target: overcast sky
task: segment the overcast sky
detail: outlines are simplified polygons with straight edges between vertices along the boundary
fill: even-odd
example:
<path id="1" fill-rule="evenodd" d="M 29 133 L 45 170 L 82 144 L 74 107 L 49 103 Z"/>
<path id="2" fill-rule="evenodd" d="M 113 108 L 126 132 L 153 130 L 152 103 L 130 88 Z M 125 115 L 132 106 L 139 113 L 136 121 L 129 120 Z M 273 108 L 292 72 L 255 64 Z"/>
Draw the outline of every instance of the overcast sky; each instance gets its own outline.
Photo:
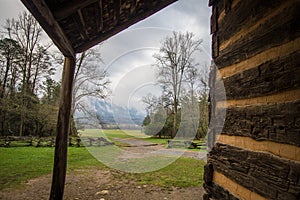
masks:
<path id="1" fill-rule="evenodd" d="M 114 36 L 102 43 L 99 47 L 104 63 L 99 66 L 106 68 L 112 81 L 112 86 L 113 95 L 112 102 L 142 109 L 141 97 L 149 92 L 156 93 L 159 87 L 155 83 L 155 69 L 151 65 L 154 63 L 153 54 L 157 52 L 163 39 L 174 31 L 179 31 L 184 32 L 188 31 L 194 33 L 196 39 L 203 39 L 202 51 L 196 55 L 197 61 L 201 63 L 210 64 L 210 51 L 211 38 L 209 33 L 210 27 L 209 23 L 211 12 L 208 6 L 208 0 L 180 0 L 150 17 L 132 26 L 126 30 Z M 0 22 L 3 27 L 6 18 L 16 18 L 20 12 L 26 10 L 20 0 L 0 0 Z"/>

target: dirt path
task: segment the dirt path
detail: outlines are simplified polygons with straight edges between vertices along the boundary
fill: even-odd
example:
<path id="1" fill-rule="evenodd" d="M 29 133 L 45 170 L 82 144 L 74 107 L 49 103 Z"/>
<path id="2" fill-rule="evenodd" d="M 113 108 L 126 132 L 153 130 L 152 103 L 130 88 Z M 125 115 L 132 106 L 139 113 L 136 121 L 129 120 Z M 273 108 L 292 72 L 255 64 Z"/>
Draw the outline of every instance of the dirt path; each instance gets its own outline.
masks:
<path id="1" fill-rule="evenodd" d="M 124 147 L 124 149 L 128 152 L 132 152 L 135 156 L 137 153 L 141 155 L 152 154 L 162 155 L 177 156 L 181 156 L 188 157 L 200 160 L 206 160 L 206 152 L 197 152 L 189 150 L 181 149 L 166 149 L 163 145 L 159 145 L 145 141 L 133 138 L 129 138 L 123 139 L 114 138 L 114 140 L 124 143 L 128 144 L 132 147 Z M 127 153 L 126 156 L 128 157 L 130 154 Z"/>
<path id="2" fill-rule="evenodd" d="M 140 185 L 132 180 L 126 180 L 123 178 L 124 172 L 113 170 L 100 170 L 96 168 L 86 168 L 88 169 L 76 170 L 68 173 L 66 183 L 64 199 L 71 200 L 136 200 L 197 200 L 202 199 L 202 187 L 176 188 L 167 189 L 152 185 Z M 163 145 L 159 145 L 136 139 L 115 139 L 121 142 L 129 144 L 132 147 L 124 147 L 125 153 L 120 156 L 129 159 L 136 157 L 142 157 L 149 153 L 153 154 L 162 155 L 184 156 L 202 160 L 205 159 L 206 153 L 200 153 L 192 151 L 187 151 L 176 149 L 166 149 Z M 21 189 L 7 189 L 0 191 L 0 199 L 6 200 L 10 199 L 17 200 L 46 200 L 49 198 L 49 194 L 52 175 L 47 175 L 34 179 L 33 179 L 22 185 Z"/>
<path id="3" fill-rule="evenodd" d="M 87 168 L 89 169 L 78 170 L 68 173 L 66 183 L 64 199 L 69 200 L 144 200 L 197 200 L 202 199 L 202 194 L 203 192 L 201 187 L 192 187 L 183 189 L 178 188 L 166 189 L 151 185 L 140 185 L 131 180 L 123 180 L 119 178 L 115 178 L 122 176 L 122 172 L 119 172 L 111 170 L 106 171 L 93 168 Z M 28 183 L 25 183 L 21 189 L 6 189 L 0 192 L 0 199 L 6 200 L 10 199 L 17 200 L 45 200 L 49 198 L 50 185 L 51 181 L 51 175 L 46 175 L 29 181 Z"/>

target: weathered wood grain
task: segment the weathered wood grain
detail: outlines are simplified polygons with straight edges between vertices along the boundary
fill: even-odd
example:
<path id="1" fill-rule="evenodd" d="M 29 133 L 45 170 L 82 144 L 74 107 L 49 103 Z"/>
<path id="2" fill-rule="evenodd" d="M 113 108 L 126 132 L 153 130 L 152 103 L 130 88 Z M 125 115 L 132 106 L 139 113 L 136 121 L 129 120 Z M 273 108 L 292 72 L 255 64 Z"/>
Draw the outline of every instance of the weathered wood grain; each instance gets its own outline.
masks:
<path id="1" fill-rule="evenodd" d="M 218 16 L 218 11 L 217 7 L 214 7 L 212 12 L 211 19 L 211 28 L 210 26 L 211 30 L 211 34 L 215 34 L 213 33 L 217 32 L 218 28 L 218 22 L 217 24 Z"/>
<path id="2" fill-rule="evenodd" d="M 54 5 L 56 6 L 52 8 L 53 12 L 54 17 L 55 15 L 56 20 L 60 20 L 77 12 L 77 10 L 82 9 L 80 8 L 85 7 L 91 4 L 100 1 L 98 0 L 84 0 L 86 1 L 79 0 L 75 0 L 73 1 L 69 1 L 62 3 L 58 4 L 60 5 Z"/>
<path id="3" fill-rule="evenodd" d="M 203 197 L 203 200 L 208 200 L 212 199 L 221 200 L 239 200 L 239 198 L 238 198 L 231 193 L 229 191 L 222 187 L 217 184 L 213 183 L 211 184 L 213 185 L 209 185 L 205 184 L 203 186 L 208 193 L 208 194 Z"/>
<path id="4" fill-rule="evenodd" d="M 232 76 L 224 79 L 224 83 L 226 90 L 226 95 L 227 99 L 238 99 L 249 98 L 268 95 L 272 94 L 286 90 L 300 87 L 300 58 L 300 52 L 296 52 L 287 56 L 277 58 L 266 62 L 260 65 L 255 68 L 249 69 Z"/>
<path id="5" fill-rule="evenodd" d="M 103 5 L 103 29 L 99 32 L 95 33 L 94 35 L 90 35 L 89 40 L 82 40 L 74 37 L 72 44 L 77 46 L 74 47 L 76 54 L 86 50 L 99 43 L 118 33 L 132 25 L 150 16 L 160 10 L 166 7 L 177 0 L 162 0 L 160 1 L 139 1 L 135 8 L 136 8 L 134 17 L 130 12 L 125 11 L 125 8 L 120 8 L 120 13 L 116 15 L 115 11 L 115 7 L 113 3 L 106 3 L 106 7 Z M 67 34 L 67 38 L 73 38 L 73 34 L 69 33 L 71 34 Z M 93 29 L 94 25 L 93 27 L 87 26 L 86 29 Z M 90 21 L 96 21 L 95 20 L 88 20 Z M 119 16 L 124 16 L 122 18 Z M 127 13 L 127 16 L 124 15 Z M 90 23 L 93 24 L 95 23 Z"/>
<path id="6" fill-rule="evenodd" d="M 300 147 L 300 111 L 299 113 L 300 105 L 300 99 L 299 101 L 276 104 L 256 106 L 236 107 L 228 108 L 226 114 L 226 119 L 224 125 L 222 134 L 230 135 L 247 136 L 252 138 L 256 140 L 267 140 L 282 143 L 295 145 Z"/>
<path id="7" fill-rule="evenodd" d="M 59 110 L 57 124 L 57 137 L 56 135 L 54 162 L 52 183 L 50 195 L 50 199 L 53 200 L 63 199 L 65 179 L 66 175 L 67 159 L 68 135 L 70 119 L 70 114 L 72 98 L 72 88 L 73 82 L 76 63 L 76 59 L 73 57 L 66 57 L 63 70 L 62 83 L 60 104 L 59 105 Z"/>
<path id="8" fill-rule="evenodd" d="M 212 58 L 217 58 L 219 55 L 219 41 L 218 36 L 217 34 L 213 34 L 212 37 Z"/>
<path id="9" fill-rule="evenodd" d="M 285 1 L 281 0 L 243 0 L 239 1 L 223 0 L 210 0 L 208 4 L 213 6 L 213 13 L 211 17 L 212 48 L 212 56 L 216 65 L 222 71 L 227 97 L 230 101 L 231 105 L 227 110 L 224 127 L 222 127 L 222 119 L 221 114 L 225 106 L 220 102 L 215 102 L 222 88 L 211 84 L 213 90 L 212 101 L 213 130 L 223 128 L 222 133 L 226 135 L 250 137 L 258 141 L 262 140 L 271 142 L 260 142 L 267 145 L 277 156 L 273 155 L 267 150 L 259 151 L 254 147 L 258 142 L 245 145 L 246 140 L 237 142 L 243 143 L 245 148 L 234 147 L 227 144 L 216 144 L 208 156 L 208 163 L 205 168 L 204 181 L 204 187 L 207 193 L 204 195 L 204 199 L 236 199 L 226 189 L 226 179 L 237 183 L 236 188 L 240 186 L 248 189 L 248 194 L 259 195 L 268 199 L 285 199 L 293 200 L 300 199 L 300 163 L 296 161 L 298 157 L 296 152 L 300 146 L 300 100 L 291 93 L 300 89 L 299 46 L 296 38 L 300 38 L 300 1 L 290 0 Z M 225 175 L 212 178 L 212 170 L 216 176 L 217 173 Z M 237 189 L 233 187 L 227 187 L 232 189 L 237 196 Z M 207 138 L 215 138 L 214 134 L 209 134 Z M 243 103 L 243 105 L 236 105 L 235 102 Z M 282 156 L 290 153 L 294 156 Z M 219 182 L 216 180 L 221 180 L 218 185 L 214 181 Z M 269 144 L 276 144 L 275 148 Z M 289 144 L 287 149 L 284 144 Z M 214 19 L 217 14 L 218 20 Z M 211 80 L 215 80 L 214 76 Z"/>
<path id="10" fill-rule="evenodd" d="M 220 42 L 224 42 L 230 38 L 238 32 L 243 29 L 247 29 L 248 27 L 252 26 L 259 20 L 273 12 L 277 8 L 281 6 L 286 1 L 278 0 L 267 1 L 255 0 L 242 0 L 236 5 L 235 9 L 232 9 L 229 13 L 228 11 L 219 25 L 220 27 L 219 32 L 220 38 Z M 224 4 L 224 8 L 226 7 Z"/>
<path id="11" fill-rule="evenodd" d="M 217 7 L 219 11 L 219 13 L 223 11 L 224 9 L 225 11 L 224 0 L 209 0 L 209 6 Z"/>
<path id="12" fill-rule="evenodd" d="M 244 149 L 222 144 L 216 144 L 212 151 L 208 154 L 208 163 L 212 164 L 215 171 L 217 171 L 223 174 L 227 177 L 246 188 L 270 199 L 288 199 L 295 200 L 300 198 L 300 163 L 282 159 L 267 153 L 248 151 Z M 245 171 L 242 169 L 248 169 Z"/>
<path id="13" fill-rule="evenodd" d="M 294 6 L 290 7 L 286 10 L 277 15 L 260 26 L 254 31 L 236 41 L 223 50 L 219 51 L 219 56 L 215 60 L 215 62 L 219 68 L 221 68 L 235 64 L 247 59 L 270 48 L 284 44 L 300 36 L 300 26 L 299 22 L 300 18 L 298 10 L 300 10 L 300 3 L 296 3 Z M 218 30 L 218 34 L 219 40 L 225 34 Z M 218 24 L 219 30 L 220 30 L 224 27 Z M 226 28 L 227 31 L 231 31 L 230 30 Z"/>

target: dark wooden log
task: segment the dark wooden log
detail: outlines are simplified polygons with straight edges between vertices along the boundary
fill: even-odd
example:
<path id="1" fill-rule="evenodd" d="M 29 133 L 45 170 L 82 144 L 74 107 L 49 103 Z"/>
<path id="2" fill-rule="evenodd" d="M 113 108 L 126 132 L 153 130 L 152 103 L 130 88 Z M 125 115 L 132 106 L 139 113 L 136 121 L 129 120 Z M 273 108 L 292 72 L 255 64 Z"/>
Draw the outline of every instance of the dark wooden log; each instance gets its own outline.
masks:
<path id="1" fill-rule="evenodd" d="M 67 1 L 67 3 L 60 3 L 58 7 L 52 8 L 53 12 L 54 15 L 57 20 L 60 20 L 73 14 L 77 12 L 80 8 L 85 7 L 89 5 L 100 1 L 98 0 L 83 0 L 85 1 L 80 0 L 76 0 L 74 1 Z"/>
<path id="2" fill-rule="evenodd" d="M 120 15 L 121 9 L 120 11 L 121 6 L 120 3 L 121 5 L 121 0 L 114 0 L 114 13 L 115 11 L 114 16 L 115 25 L 118 25 L 120 21 Z M 147 2 L 149 2 L 148 0 Z"/>
<path id="3" fill-rule="evenodd" d="M 223 42 L 229 39 L 238 32 L 243 29 L 247 30 L 246 29 L 253 25 L 259 20 L 271 14 L 273 14 L 275 9 L 279 8 L 282 4 L 288 1 L 276 0 L 268 1 L 254 0 L 243 0 L 238 2 L 234 9 L 229 12 L 227 12 L 220 24 L 219 35 L 220 33 L 220 42 Z M 221 9 L 220 12 L 224 11 L 226 7 L 231 5 L 225 2 L 219 9 Z M 227 1 L 229 0 L 224 0 Z"/>
<path id="4" fill-rule="evenodd" d="M 219 12 L 220 14 L 223 10 L 224 12 L 225 7 L 224 6 L 224 0 L 209 0 L 209 6 L 218 7 Z"/>
<path id="5" fill-rule="evenodd" d="M 223 50 L 219 51 L 219 56 L 215 60 L 215 62 L 219 68 L 221 68 L 235 64 L 247 59 L 255 55 L 271 48 L 279 46 L 288 42 L 300 36 L 300 26 L 299 22 L 300 18 L 299 14 L 300 6 L 299 2 L 291 6 L 284 12 L 282 12 L 271 19 L 260 25 L 257 29 L 245 36 L 230 44 Z M 226 33 L 221 32 L 221 29 L 224 28 L 231 33 L 231 31 L 219 24 L 219 30 L 218 35 L 221 45 L 221 36 Z"/>
<path id="6" fill-rule="evenodd" d="M 212 35 L 212 58 L 214 58 L 214 59 L 218 57 L 219 55 L 219 39 L 217 34 L 216 33 Z"/>
<path id="7" fill-rule="evenodd" d="M 290 0 L 286 1 L 278 0 L 271 1 L 251 0 L 234 1 L 228 0 L 209 0 L 209 6 L 213 5 L 213 14 L 211 18 L 212 48 L 212 55 L 218 68 L 232 66 L 270 49 L 286 44 L 300 37 L 300 17 L 299 13 L 300 5 L 299 1 Z M 280 158 L 269 153 L 255 152 L 226 145 L 217 144 L 208 156 L 208 164 L 212 165 L 215 171 L 221 173 L 240 185 L 268 199 L 300 199 L 300 162 Z M 228 108 L 223 134 L 246 136 L 251 137 L 256 140 L 265 140 L 300 146 L 300 112 L 300 99 L 298 101 L 273 104 Z M 281 55 L 272 60 L 266 54 L 265 62 L 251 69 L 240 72 L 224 80 L 228 100 L 232 100 L 259 97 L 300 88 L 299 56 L 299 52 L 292 53 L 286 56 Z M 207 193 L 204 199 L 231 199 L 230 193 L 225 189 L 227 185 L 218 185 L 212 181 L 207 169 L 205 169 L 206 177 L 204 187 Z M 222 109 L 213 107 L 216 120 L 214 128 L 219 127 L 218 121 L 222 120 L 218 116 Z M 221 88 L 213 87 L 214 98 L 218 97 Z M 218 10 L 218 15 L 223 17 L 216 20 L 214 16 L 214 10 Z M 255 30 L 248 30 L 255 26 Z"/>
<path id="8" fill-rule="evenodd" d="M 300 107 L 300 100 L 293 102 L 282 103 L 267 105 L 255 106 L 251 106 L 236 108 L 228 108 L 226 112 L 226 118 L 222 134 L 230 135 L 247 136 L 252 138 L 256 140 L 266 140 L 299 146 L 300 148 L 300 136 L 299 132 L 300 128 L 300 115 L 299 111 Z"/>
<path id="9" fill-rule="evenodd" d="M 74 57 L 66 57 L 65 60 L 62 79 L 61 97 L 60 101 L 58 117 L 57 126 L 57 131 L 55 151 L 54 163 L 52 183 L 50 196 L 50 200 L 59 200 L 63 199 L 64 188 L 66 172 L 67 160 L 68 135 L 69 129 L 70 115 L 72 96 L 72 88 L 74 76 L 75 66 L 76 62 Z"/>
<path id="10" fill-rule="evenodd" d="M 238 99 L 249 98 L 268 95 L 290 89 L 299 88 L 300 86 L 300 58 L 300 52 L 296 52 L 286 56 L 277 58 L 264 63 L 252 69 L 247 70 L 232 76 L 224 79 L 224 85 L 226 89 L 226 96 L 228 100 L 233 99 Z"/>
<path id="11" fill-rule="evenodd" d="M 213 179 L 213 175 L 214 171 L 213 166 L 211 163 L 209 163 L 205 165 L 204 168 L 204 175 L 203 175 L 205 183 L 206 184 L 210 186 L 212 185 Z"/>
<path id="12" fill-rule="evenodd" d="M 211 19 L 211 34 L 213 34 L 217 32 L 218 28 L 218 8 L 216 7 L 214 7 L 212 12 Z"/>
<path id="13" fill-rule="evenodd" d="M 212 185 L 210 185 L 204 184 L 203 186 L 205 189 L 210 194 L 206 194 L 203 198 L 205 200 L 205 199 L 209 200 L 213 199 L 218 200 L 239 200 L 239 198 L 235 196 L 230 192 L 226 189 L 218 185 L 219 184 L 212 183 Z"/>
<path id="14" fill-rule="evenodd" d="M 291 161 L 274 156 L 268 153 L 250 151 L 228 145 L 217 143 L 211 152 L 209 153 L 208 158 L 209 164 L 213 165 L 214 170 L 223 174 L 227 177 L 246 188 L 270 199 L 292 199 L 294 200 L 299 199 L 300 195 L 300 163 Z M 287 198 L 283 198 L 285 194 Z"/>
<path id="15" fill-rule="evenodd" d="M 162 9 L 166 7 L 172 3 L 176 1 L 177 0 L 164 0 L 166 1 L 161 1 L 159 7 L 158 6 L 154 6 L 146 12 L 141 12 L 137 13 L 135 17 L 122 22 L 121 24 L 116 27 L 112 27 L 111 24 L 105 26 L 105 21 L 104 23 L 104 27 L 111 27 L 110 29 L 105 31 L 106 32 L 99 33 L 92 38 L 94 39 L 87 41 L 83 41 L 80 45 L 76 45 L 76 47 L 74 47 L 76 53 L 79 53 L 84 51 L 101 42 L 116 34 L 134 24 L 148 17 Z M 76 44 L 79 44 L 78 40 L 76 40 Z"/>
<path id="16" fill-rule="evenodd" d="M 231 11 L 232 3 L 233 0 L 224 0 L 225 12 L 227 14 Z"/>
<path id="17" fill-rule="evenodd" d="M 102 31 L 103 27 L 103 4 L 102 0 L 100 0 L 98 5 L 99 9 L 99 12 L 96 13 L 97 18 L 96 19 L 96 24 L 97 28 L 96 26 L 98 32 Z"/>

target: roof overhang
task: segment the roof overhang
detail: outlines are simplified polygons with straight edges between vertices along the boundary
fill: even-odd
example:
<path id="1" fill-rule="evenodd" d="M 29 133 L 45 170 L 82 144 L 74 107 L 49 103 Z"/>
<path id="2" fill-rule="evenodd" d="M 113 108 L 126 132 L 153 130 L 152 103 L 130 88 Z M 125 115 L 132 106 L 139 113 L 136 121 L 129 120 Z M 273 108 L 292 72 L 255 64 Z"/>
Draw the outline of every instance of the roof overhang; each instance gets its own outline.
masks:
<path id="1" fill-rule="evenodd" d="M 105 40 L 121 31 L 153 14 L 178 0 L 21 0 L 26 7 L 31 12 L 54 43 L 65 56 L 70 56 L 74 57 L 76 53 L 80 53 Z"/>

